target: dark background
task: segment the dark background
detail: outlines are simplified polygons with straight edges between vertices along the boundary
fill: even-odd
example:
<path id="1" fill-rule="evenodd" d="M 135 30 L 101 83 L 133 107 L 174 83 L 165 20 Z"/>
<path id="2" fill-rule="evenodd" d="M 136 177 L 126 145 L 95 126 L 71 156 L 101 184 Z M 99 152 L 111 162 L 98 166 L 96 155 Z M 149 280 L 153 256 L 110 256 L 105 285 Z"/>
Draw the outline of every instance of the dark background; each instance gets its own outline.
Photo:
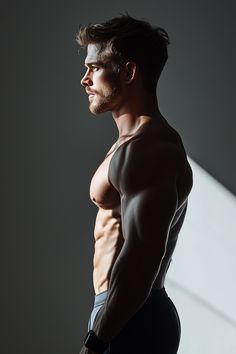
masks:
<path id="1" fill-rule="evenodd" d="M 1 38 L 1 164 L 1 201 L 2 205 L 1 240 L 1 271 L 1 331 L 0 352 L 6 354 L 72 354 L 78 352 L 85 334 L 89 312 L 93 302 L 92 275 L 93 231 L 96 208 L 89 200 L 89 188 L 90 180 L 99 162 L 118 135 L 111 115 L 93 116 L 89 113 L 87 99 L 80 84 L 83 68 L 84 53 L 79 56 L 75 35 L 79 25 L 102 21 L 126 11 L 132 16 L 150 21 L 153 25 L 162 26 L 168 31 L 172 42 L 169 48 L 169 60 L 161 79 L 158 93 L 161 111 L 182 136 L 188 155 L 214 176 L 232 192 L 236 194 L 235 139 L 236 124 L 234 111 L 235 95 L 235 2 L 197 1 L 148 1 L 138 2 L 129 0 L 112 3 L 104 0 L 98 2 L 66 1 L 21 1 L 0 2 Z"/>

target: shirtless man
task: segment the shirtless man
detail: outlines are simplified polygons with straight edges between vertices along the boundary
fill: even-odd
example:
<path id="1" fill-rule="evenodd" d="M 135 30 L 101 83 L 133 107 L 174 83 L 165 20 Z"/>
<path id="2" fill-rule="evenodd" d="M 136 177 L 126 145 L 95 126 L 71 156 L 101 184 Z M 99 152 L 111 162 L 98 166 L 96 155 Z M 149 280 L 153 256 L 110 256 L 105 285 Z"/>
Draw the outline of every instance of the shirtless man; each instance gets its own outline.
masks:
<path id="1" fill-rule="evenodd" d="M 159 110 L 156 94 L 156 87 L 159 77 L 167 59 L 168 34 L 162 28 L 153 28 L 146 22 L 137 20 L 125 14 L 104 23 L 80 28 L 77 38 L 80 45 L 88 47 L 85 62 L 86 72 L 81 81 L 88 95 L 90 111 L 95 114 L 111 111 L 119 133 L 118 138 L 105 157 L 92 178 L 90 189 L 90 198 L 98 207 L 94 233 L 95 239 L 94 269 L 93 278 L 95 294 L 95 306 L 90 316 L 89 327 L 80 354 L 106 353 L 115 354 L 177 354 L 180 337 L 180 321 L 175 307 L 165 290 L 165 278 L 186 213 L 188 197 L 192 187 L 192 172 L 180 136 L 168 123 Z"/>

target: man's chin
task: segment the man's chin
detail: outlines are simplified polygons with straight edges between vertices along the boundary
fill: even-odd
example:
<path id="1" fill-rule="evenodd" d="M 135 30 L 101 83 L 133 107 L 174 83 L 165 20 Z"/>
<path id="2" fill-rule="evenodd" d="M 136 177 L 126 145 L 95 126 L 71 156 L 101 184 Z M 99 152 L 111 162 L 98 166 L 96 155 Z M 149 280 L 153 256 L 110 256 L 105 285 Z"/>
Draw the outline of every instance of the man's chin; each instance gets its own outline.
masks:
<path id="1" fill-rule="evenodd" d="M 104 107 L 98 106 L 96 106 L 92 104 L 90 104 L 89 107 L 90 112 L 95 115 L 98 115 L 102 113 L 108 112 L 109 110 Z"/>
<path id="2" fill-rule="evenodd" d="M 93 107 L 89 107 L 90 112 L 95 115 L 97 115 L 101 113 L 104 113 L 102 112 L 101 111 L 96 109 Z"/>

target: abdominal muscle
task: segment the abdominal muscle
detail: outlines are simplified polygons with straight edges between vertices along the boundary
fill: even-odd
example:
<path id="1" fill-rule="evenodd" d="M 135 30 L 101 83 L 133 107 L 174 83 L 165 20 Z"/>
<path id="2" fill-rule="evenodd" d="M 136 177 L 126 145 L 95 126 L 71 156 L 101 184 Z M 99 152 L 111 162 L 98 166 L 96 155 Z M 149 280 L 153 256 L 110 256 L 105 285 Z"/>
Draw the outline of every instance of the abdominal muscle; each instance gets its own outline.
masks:
<path id="1" fill-rule="evenodd" d="M 124 242 L 121 226 L 121 219 L 119 209 L 111 209 L 107 210 L 100 208 L 97 214 L 95 225 L 94 233 L 95 241 L 95 249 L 93 263 L 94 268 L 93 273 L 93 281 L 95 293 L 95 295 L 108 289 L 109 281 L 112 269 L 116 259 L 119 254 Z"/>
<path id="2" fill-rule="evenodd" d="M 93 282 L 95 294 L 98 294 L 108 289 L 112 268 L 121 250 L 124 243 L 124 239 L 121 226 L 121 219 L 119 209 L 107 210 L 100 208 L 97 214 L 94 233 L 95 241 L 95 248 L 93 262 L 94 269 L 93 270 Z M 171 261 L 171 255 L 166 254 L 162 261 L 158 274 L 155 281 L 152 285 L 153 288 L 160 288 L 164 286 L 164 281 L 167 270 Z"/>

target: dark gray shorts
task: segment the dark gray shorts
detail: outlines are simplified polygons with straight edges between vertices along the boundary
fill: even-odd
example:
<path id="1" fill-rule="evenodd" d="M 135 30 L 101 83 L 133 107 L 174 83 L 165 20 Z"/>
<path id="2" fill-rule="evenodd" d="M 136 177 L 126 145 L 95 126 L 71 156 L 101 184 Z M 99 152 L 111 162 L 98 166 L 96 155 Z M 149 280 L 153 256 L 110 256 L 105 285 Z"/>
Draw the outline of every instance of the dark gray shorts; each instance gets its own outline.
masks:
<path id="1" fill-rule="evenodd" d="M 152 289 L 147 299 L 144 304 L 135 314 L 121 331 L 111 342 L 108 349 L 104 354 L 176 354 L 178 350 L 181 332 L 181 327 L 179 317 L 175 306 L 163 287 L 162 289 Z M 104 291 L 95 296 L 94 307 L 90 316 L 88 326 L 88 330 L 92 329 L 97 314 L 106 300 L 108 292 Z"/>

